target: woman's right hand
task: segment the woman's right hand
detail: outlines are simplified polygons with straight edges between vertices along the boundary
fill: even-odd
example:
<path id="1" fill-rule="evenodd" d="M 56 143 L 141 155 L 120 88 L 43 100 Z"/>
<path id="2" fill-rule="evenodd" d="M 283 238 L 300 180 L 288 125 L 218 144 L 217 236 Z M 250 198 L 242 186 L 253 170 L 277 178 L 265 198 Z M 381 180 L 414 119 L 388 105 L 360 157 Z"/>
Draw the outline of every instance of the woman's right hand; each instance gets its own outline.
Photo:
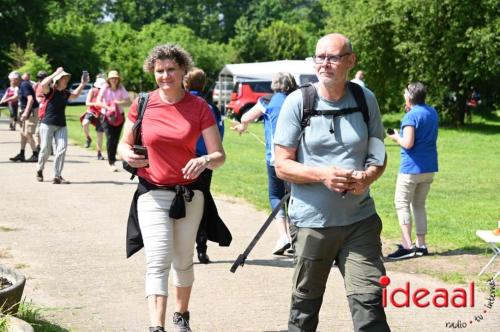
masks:
<path id="1" fill-rule="evenodd" d="M 147 158 L 146 160 L 144 155 L 139 155 L 134 153 L 132 149 L 130 147 L 123 156 L 122 154 L 122 159 L 125 161 L 131 166 L 135 168 L 141 168 L 146 167 L 149 165 L 149 161 Z"/>

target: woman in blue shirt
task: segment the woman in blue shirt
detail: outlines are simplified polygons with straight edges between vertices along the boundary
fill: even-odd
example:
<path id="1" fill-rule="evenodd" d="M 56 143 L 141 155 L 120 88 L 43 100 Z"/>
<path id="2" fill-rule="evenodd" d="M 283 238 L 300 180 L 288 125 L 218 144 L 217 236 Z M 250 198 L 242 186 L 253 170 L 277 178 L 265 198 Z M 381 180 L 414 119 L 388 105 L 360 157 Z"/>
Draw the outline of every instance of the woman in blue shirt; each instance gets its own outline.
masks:
<path id="1" fill-rule="evenodd" d="M 277 121 L 283 103 L 287 95 L 296 90 L 297 85 L 293 76 L 289 73 L 280 73 L 274 75 L 272 79 L 271 87 L 274 92 L 270 99 L 265 97 L 260 98 L 256 105 L 243 115 L 240 123 L 232 127 L 241 134 L 245 131 L 249 123 L 254 121 L 262 116 L 264 120 L 264 125 L 266 152 L 266 159 L 268 178 L 268 192 L 270 204 L 272 209 L 276 207 L 285 194 L 285 188 L 284 181 L 277 177 L 274 166 L 274 147 L 273 138 L 275 133 Z M 285 211 L 283 207 L 276 216 L 276 222 L 278 229 L 279 237 L 273 250 L 273 254 L 282 255 L 291 245 L 289 229 L 285 216 Z"/>
<path id="2" fill-rule="evenodd" d="M 388 137 L 401 146 L 401 159 L 395 194 L 395 204 L 402 233 L 402 243 L 394 253 L 388 255 L 388 259 L 401 259 L 425 255 L 429 255 L 425 240 L 425 236 L 427 232 L 427 216 L 425 203 L 434 175 L 438 170 L 437 146 L 438 126 L 438 115 L 435 109 L 425 103 L 426 87 L 419 82 L 409 84 L 404 93 L 407 112 L 403 118 L 401 125 L 401 134 L 396 131 Z M 412 225 L 411 211 L 413 214 L 417 238 L 415 247 L 411 239 Z"/>

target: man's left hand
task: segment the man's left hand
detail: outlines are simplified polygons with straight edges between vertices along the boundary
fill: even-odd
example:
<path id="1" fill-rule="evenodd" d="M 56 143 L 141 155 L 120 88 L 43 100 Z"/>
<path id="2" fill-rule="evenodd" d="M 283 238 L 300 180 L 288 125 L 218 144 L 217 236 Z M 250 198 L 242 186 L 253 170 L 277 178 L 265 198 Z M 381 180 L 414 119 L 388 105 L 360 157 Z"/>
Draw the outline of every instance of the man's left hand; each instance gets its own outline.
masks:
<path id="1" fill-rule="evenodd" d="M 367 173 L 364 171 L 354 171 L 352 175 L 352 179 L 355 179 L 356 181 L 354 184 L 354 189 L 350 190 L 349 192 L 354 195 L 360 195 L 364 193 L 368 188 L 370 184 Z"/>

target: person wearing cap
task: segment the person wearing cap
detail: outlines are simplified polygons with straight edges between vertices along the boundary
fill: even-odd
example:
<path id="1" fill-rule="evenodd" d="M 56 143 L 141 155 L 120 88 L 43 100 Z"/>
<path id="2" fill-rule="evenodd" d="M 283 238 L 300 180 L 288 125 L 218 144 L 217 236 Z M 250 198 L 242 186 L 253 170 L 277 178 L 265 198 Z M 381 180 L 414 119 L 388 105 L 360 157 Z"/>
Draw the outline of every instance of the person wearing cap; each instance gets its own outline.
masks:
<path id="1" fill-rule="evenodd" d="M 22 125 L 21 135 L 20 139 L 21 147 L 19 154 L 8 159 L 15 162 L 19 161 L 37 162 L 38 158 L 38 153 L 33 136 L 35 133 L 38 120 L 38 109 L 39 105 L 36 99 L 34 90 L 28 75 L 28 80 L 21 80 L 21 75 L 14 71 L 12 74 L 15 80 L 15 84 L 19 84 L 19 92 L 18 90 L 20 111 L 22 112 L 20 118 Z M 33 152 L 32 156 L 28 159 L 25 159 L 25 148 L 27 143 L 29 144 Z"/>
<path id="2" fill-rule="evenodd" d="M 120 123 L 111 123 L 106 115 L 117 107 L 123 119 L 124 109 L 123 107 L 130 105 L 130 98 L 127 91 L 121 83 L 121 78 L 117 70 L 112 70 L 108 73 L 107 82 L 101 89 L 97 98 L 97 102 L 101 105 L 101 113 L 104 115 L 103 126 L 107 141 L 107 151 L 109 167 L 112 172 L 118 171 L 115 165 L 117 149 L 121 132 L 123 127 L 123 121 Z"/>
<path id="3" fill-rule="evenodd" d="M 9 126 L 10 130 L 14 131 L 16 124 L 18 120 L 18 100 L 19 80 L 15 78 L 20 74 L 16 72 L 11 72 L 8 77 L 10 82 L 10 86 L 7 89 L 4 95 L 0 101 L 0 105 L 1 104 L 7 103 L 10 115 L 10 121 Z"/>
<path id="4" fill-rule="evenodd" d="M 86 142 L 85 147 L 89 148 L 92 141 L 89 131 L 89 124 L 95 125 L 97 140 L 97 160 L 104 160 L 104 157 L 102 155 L 102 148 L 103 134 L 104 130 L 102 124 L 100 103 L 97 102 L 97 98 L 100 90 L 105 83 L 106 85 L 106 80 L 102 77 L 97 76 L 94 86 L 88 94 L 86 100 L 86 104 L 87 108 L 83 115 L 80 118 L 81 124 L 86 137 Z"/>
<path id="5" fill-rule="evenodd" d="M 71 74 L 64 71 L 63 67 L 58 67 L 56 71 L 42 80 L 41 84 L 43 93 L 46 99 L 45 114 L 40 126 L 41 144 L 41 150 L 37 169 L 36 178 L 39 182 L 43 182 L 43 170 L 50 153 L 50 146 L 53 138 L 55 138 L 56 146 L 55 159 L 53 165 L 53 184 L 68 184 L 69 182 L 63 178 L 61 174 L 63 168 L 67 145 L 67 132 L 65 110 L 68 99 L 74 99 L 78 97 L 82 91 L 84 86 L 88 81 L 87 77 L 82 76 L 80 85 L 72 92 L 67 89 Z"/>

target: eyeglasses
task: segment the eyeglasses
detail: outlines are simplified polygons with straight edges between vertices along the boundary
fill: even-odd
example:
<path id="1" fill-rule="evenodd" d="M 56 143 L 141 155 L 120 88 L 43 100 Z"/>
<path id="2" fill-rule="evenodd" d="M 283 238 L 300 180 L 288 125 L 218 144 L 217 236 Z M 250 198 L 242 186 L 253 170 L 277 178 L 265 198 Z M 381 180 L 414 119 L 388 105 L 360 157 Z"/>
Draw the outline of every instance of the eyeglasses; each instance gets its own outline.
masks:
<path id="1" fill-rule="evenodd" d="M 331 64 L 340 62 L 344 56 L 350 55 L 352 53 L 347 53 L 336 55 L 325 55 L 327 56 L 321 55 L 317 55 L 313 56 L 313 60 L 315 64 L 323 64 L 326 59 L 328 64 L 329 63 Z"/>

